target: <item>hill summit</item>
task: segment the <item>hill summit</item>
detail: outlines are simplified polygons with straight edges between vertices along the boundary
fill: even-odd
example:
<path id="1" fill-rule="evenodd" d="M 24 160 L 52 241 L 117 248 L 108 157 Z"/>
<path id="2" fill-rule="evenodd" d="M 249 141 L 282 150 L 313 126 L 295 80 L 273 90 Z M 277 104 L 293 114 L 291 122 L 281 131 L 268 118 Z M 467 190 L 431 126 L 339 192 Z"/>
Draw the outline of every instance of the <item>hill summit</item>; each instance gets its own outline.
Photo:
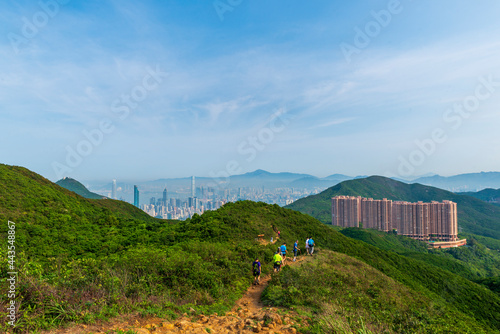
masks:
<path id="1" fill-rule="evenodd" d="M 106 197 L 89 191 L 85 186 L 78 181 L 74 179 L 67 177 L 64 178 L 56 182 L 56 184 L 64 188 L 74 192 L 79 195 L 86 198 L 91 199 L 102 199 L 106 198 Z"/>

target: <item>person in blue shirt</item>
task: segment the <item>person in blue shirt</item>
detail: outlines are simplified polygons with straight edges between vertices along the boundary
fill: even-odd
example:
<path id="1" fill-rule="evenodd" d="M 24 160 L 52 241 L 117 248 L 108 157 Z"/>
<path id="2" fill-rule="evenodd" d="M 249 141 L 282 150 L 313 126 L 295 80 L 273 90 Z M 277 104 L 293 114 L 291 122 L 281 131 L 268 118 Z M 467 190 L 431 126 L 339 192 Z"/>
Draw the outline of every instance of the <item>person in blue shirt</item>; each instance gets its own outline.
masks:
<path id="1" fill-rule="evenodd" d="M 312 237 L 310 237 L 308 243 L 309 243 L 310 255 L 312 255 L 314 251 L 315 242 L 314 241 Z"/>
<path id="2" fill-rule="evenodd" d="M 293 262 L 295 262 L 296 261 L 297 253 L 300 249 L 298 247 L 298 240 L 296 240 L 295 244 L 294 242 L 294 246 L 293 250 L 294 254 Z"/>
<path id="3" fill-rule="evenodd" d="M 261 265 L 261 264 L 258 258 L 256 258 L 252 265 L 254 278 L 254 285 L 259 285 L 260 283 Z"/>
<path id="4" fill-rule="evenodd" d="M 283 243 L 280 248 L 281 254 L 283 259 L 283 263 L 285 262 L 286 258 L 286 254 L 287 250 L 286 247 L 286 243 Z"/>

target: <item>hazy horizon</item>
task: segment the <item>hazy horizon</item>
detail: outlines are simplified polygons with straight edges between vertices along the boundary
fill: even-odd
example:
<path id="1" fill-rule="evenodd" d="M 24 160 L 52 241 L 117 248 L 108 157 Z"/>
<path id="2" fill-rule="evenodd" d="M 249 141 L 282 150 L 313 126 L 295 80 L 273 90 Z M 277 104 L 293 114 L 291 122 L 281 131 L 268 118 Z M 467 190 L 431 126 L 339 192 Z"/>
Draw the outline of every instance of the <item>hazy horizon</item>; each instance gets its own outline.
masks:
<path id="1" fill-rule="evenodd" d="M 500 141 L 498 105 L 500 101 L 500 22 L 497 17 L 500 3 L 490 0 L 479 3 L 468 3 L 397 0 L 348 2 L 322 0 L 315 3 L 229 1 L 156 2 L 43 0 L 39 2 L 24 1 L 0 3 L 1 31 L 0 53 L 4 61 L 0 63 L 0 154 L 2 163 L 24 166 L 55 182 L 65 175 L 78 180 L 145 179 L 242 174 L 260 169 L 272 172 L 293 172 L 325 177 L 334 173 L 349 175 L 376 175 L 409 178 L 434 172 L 443 176 L 500 170 L 500 157 L 489 148 Z"/>

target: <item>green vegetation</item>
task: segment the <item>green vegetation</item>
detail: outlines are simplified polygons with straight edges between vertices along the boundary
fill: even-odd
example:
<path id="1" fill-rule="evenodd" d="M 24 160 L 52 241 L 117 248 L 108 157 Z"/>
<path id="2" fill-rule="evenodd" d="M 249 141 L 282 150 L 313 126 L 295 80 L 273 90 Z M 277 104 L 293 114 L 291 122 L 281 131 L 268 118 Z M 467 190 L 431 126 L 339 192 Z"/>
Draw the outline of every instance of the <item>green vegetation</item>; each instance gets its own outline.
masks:
<path id="1" fill-rule="evenodd" d="M 326 224 L 331 224 L 331 198 L 337 195 L 359 196 L 379 199 L 386 198 L 392 200 L 401 200 L 413 202 L 421 201 L 428 202 L 434 200 L 438 201 L 449 200 L 456 202 L 458 211 L 458 223 L 460 231 L 479 235 L 496 239 L 500 239 L 500 206 L 490 204 L 469 196 L 457 194 L 436 188 L 417 184 L 407 184 L 387 178 L 378 176 L 373 176 L 368 178 L 345 181 L 330 188 L 318 194 L 301 199 L 286 207 L 311 215 Z"/>
<path id="2" fill-rule="evenodd" d="M 332 275 L 338 271 L 338 263 L 345 262 L 348 267 L 360 266 L 367 275 L 355 274 L 357 284 L 351 285 L 349 275 L 338 276 L 360 301 L 340 298 L 340 304 L 333 303 L 330 309 L 337 313 L 336 305 L 347 305 L 340 313 L 346 325 L 353 329 L 374 328 L 408 329 L 446 331 L 455 320 L 464 328 L 477 332 L 492 332 L 500 329 L 500 297 L 484 287 L 446 270 L 349 238 L 309 216 L 274 205 L 244 201 L 227 204 L 220 209 L 180 222 L 153 219 L 127 203 L 111 200 L 91 200 L 80 197 L 23 168 L 0 165 L 0 233 L 5 238 L 8 219 L 16 223 L 16 266 L 19 273 L 18 299 L 21 303 L 17 330 L 28 332 L 52 328 L 73 321 L 88 323 L 129 312 L 142 314 L 175 317 L 193 307 L 197 313 L 222 313 L 228 310 L 252 282 L 251 263 L 258 256 L 263 265 L 264 275 L 271 271 L 270 263 L 275 245 L 264 246 L 254 239 L 260 234 L 276 237 L 275 231 L 281 230 L 281 239 L 291 245 L 297 239 L 303 243 L 308 236 L 313 236 L 319 247 L 348 255 L 326 255 L 319 257 L 288 278 L 287 269 L 275 277 L 290 295 L 295 293 L 290 284 L 297 275 L 307 277 L 310 283 L 325 281 L 324 289 L 312 289 L 299 281 L 295 287 L 307 291 L 306 299 L 291 299 L 278 290 L 269 290 L 266 296 L 268 302 L 291 307 L 309 307 L 311 312 L 318 312 L 318 304 L 314 305 L 311 300 L 327 301 L 323 295 L 339 296 L 345 289 L 328 281 L 333 276 L 323 275 L 317 279 L 306 270 L 317 272 L 319 268 Z M 6 246 L 0 249 L 1 267 L 0 316 L 5 318 L 7 265 Z M 323 320 L 315 324 L 316 332 L 327 331 L 329 324 L 339 314 L 321 314 Z M 381 286 L 386 283 L 397 291 L 405 291 L 406 297 L 393 300 Z M 409 304 L 399 320 L 389 314 L 396 304 L 404 302 Z M 381 311 L 369 316 L 371 309 L 379 304 Z M 362 324 L 353 320 L 360 314 L 364 316 Z"/>
<path id="3" fill-rule="evenodd" d="M 263 295 L 264 303 L 273 306 L 295 307 L 300 313 L 312 315 L 312 327 L 302 328 L 300 332 L 309 333 L 325 332 L 338 333 L 485 333 L 488 332 L 462 313 L 448 309 L 410 289 L 362 262 L 346 255 L 325 250 L 316 256 L 315 260 L 298 267 L 287 266 L 278 274 L 274 274 L 272 280 Z"/>
<path id="4" fill-rule="evenodd" d="M 85 186 L 76 180 L 66 177 L 56 182 L 56 184 L 68 190 L 72 191 L 81 196 L 90 199 L 101 199 L 106 198 L 106 197 L 89 191 Z"/>
<path id="5" fill-rule="evenodd" d="M 429 249 L 426 243 L 421 241 L 415 240 L 406 237 L 369 229 L 347 228 L 340 231 L 344 235 L 367 243 L 381 249 L 392 251 L 404 256 L 419 260 L 454 273 L 471 280 L 500 275 L 500 255 L 497 251 L 488 249 L 476 240 L 473 235 L 469 235 L 468 243 L 468 247 L 464 247 L 444 249 Z"/>
<path id="6" fill-rule="evenodd" d="M 478 283 L 483 285 L 487 287 L 494 292 L 500 295 L 500 277 L 488 277 L 490 278 L 485 278 L 477 280 L 475 281 Z"/>
<path id="7" fill-rule="evenodd" d="M 474 197 L 483 201 L 488 202 L 494 204 L 500 204 L 500 189 L 496 189 L 489 188 L 476 192 L 466 192 L 460 193 L 460 194 L 469 196 Z"/>

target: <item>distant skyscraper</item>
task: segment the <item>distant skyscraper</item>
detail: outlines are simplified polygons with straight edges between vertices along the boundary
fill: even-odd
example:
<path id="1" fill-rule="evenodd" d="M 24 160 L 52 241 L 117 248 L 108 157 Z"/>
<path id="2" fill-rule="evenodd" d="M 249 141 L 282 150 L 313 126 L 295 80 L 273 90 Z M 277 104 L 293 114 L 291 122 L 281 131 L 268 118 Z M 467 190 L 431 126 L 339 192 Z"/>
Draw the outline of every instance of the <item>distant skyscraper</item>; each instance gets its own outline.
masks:
<path id="1" fill-rule="evenodd" d="M 163 192 L 163 205 L 166 206 L 167 206 L 167 189 L 166 186 Z"/>
<path id="2" fill-rule="evenodd" d="M 192 176 L 191 181 L 191 197 L 193 197 L 194 199 L 195 195 L 195 176 Z"/>
<path id="3" fill-rule="evenodd" d="M 116 187 L 117 189 L 116 183 L 116 179 L 113 179 L 112 184 L 112 193 L 111 195 L 112 199 L 117 199 L 116 192 Z"/>
<path id="4" fill-rule="evenodd" d="M 139 207 L 139 191 L 137 186 L 135 184 L 134 186 L 134 206 Z"/>

